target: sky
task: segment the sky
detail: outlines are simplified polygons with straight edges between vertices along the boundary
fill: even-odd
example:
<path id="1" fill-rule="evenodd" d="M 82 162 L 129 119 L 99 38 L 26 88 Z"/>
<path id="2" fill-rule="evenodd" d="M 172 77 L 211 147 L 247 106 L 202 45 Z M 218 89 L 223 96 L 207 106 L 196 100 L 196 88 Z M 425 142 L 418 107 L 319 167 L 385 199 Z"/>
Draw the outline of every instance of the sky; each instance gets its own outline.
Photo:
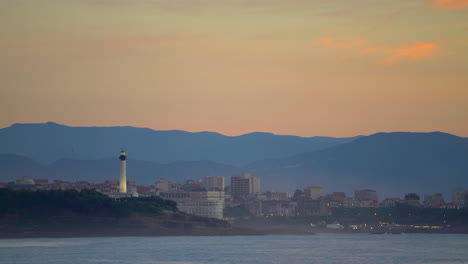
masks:
<path id="1" fill-rule="evenodd" d="M 385 131 L 443 131 L 468 138 L 468 0 L 156 0 L 0 0 L 0 127 L 7 127 L 14 123 L 35 123 L 51 121 L 72 126 L 136 126 L 162 130 L 213 131 L 228 135 L 236 135 L 257 131 L 306 136 L 333 136 L 340 137 L 370 134 Z"/>

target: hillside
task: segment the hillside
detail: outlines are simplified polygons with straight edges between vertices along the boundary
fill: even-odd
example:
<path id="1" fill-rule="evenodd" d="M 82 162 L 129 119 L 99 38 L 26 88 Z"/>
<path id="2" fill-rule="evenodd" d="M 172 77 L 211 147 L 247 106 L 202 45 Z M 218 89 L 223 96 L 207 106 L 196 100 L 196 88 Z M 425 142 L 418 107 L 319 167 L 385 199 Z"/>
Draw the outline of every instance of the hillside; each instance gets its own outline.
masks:
<path id="1" fill-rule="evenodd" d="M 56 237 L 83 237 L 106 236 L 161 236 L 184 235 L 233 235 L 262 234 L 256 231 L 236 228 L 232 228 L 230 224 L 222 220 L 201 217 L 178 212 L 175 201 L 164 200 L 158 197 L 123 198 L 116 200 L 93 190 L 83 190 L 79 192 L 74 190 L 62 190 L 40 191 L 0 189 L 0 238 Z"/>
<path id="2" fill-rule="evenodd" d="M 84 180 L 92 182 L 103 182 L 107 180 L 117 180 L 119 176 L 119 161 L 117 158 L 111 159 L 87 160 L 61 159 L 51 164 L 41 164 L 28 158 L 22 156 L 7 154 L 0 154 L 0 182 L 10 182 L 22 177 L 27 176 L 35 179 L 40 178 L 44 178 L 52 180 L 56 179 L 68 181 L 75 181 Z M 210 175 L 231 175 L 240 172 L 239 168 L 232 166 L 209 161 L 178 161 L 165 164 L 147 161 L 128 159 L 127 164 L 127 169 L 129 180 L 134 180 L 139 184 L 152 184 L 160 178 L 167 178 L 174 182 L 183 182 L 189 179 L 195 179 Z"/>
<path id="3" fill-rule="evenodd" d="M 380 133 L 358 139 L 322 150 L 294 155 L 287 158 L 269 159 L 258 161 L 245 166 L 236 167 L 210 161 L 180 161 L 165 163 L 137 160 L 132 157 L 128 160 L 128 176 L 130 180 L 136 180 L 138 184 L 151 184 L 161 178 L 167 178 L 174 182 L 181 183 L 188 179 L 195 179 L 210 175 L 221 175 L 228 176 L 242 172 L 250 172 L 261 178 L 263 189 L 291 191 L 313 184 L 323 185 L 325 192 L 342 191 L 352 194 L 355 189 L 371 188 L 379 191 L 381 197 L 389 196 L 402 197 L 405 192 L 416 192 L 422 195 L 438 192 L 444 193 L 447 200 L 450 200 L 450 192 L 457 187 L 468 188 L 468 139 L 440 132 L 428 133 L 416 133 L 397 132 L 393 133 Z M 0 154 L 0 182 L 10 181 L 25 176 L 36 178 L 61 179 L 70 181 L 85 180 L 96 182 L 112 179 L 117 180 L 119 173 L 118 158 L 93 160 L 61 159 L 51 164 L 41 164 L 23 156 Z M 229 185 L 229 177 L 225 181 Z"/>
<path id="4" fill-rule="evenodd" d="M 324 149 L 338 144 L 352 141 L 355 138 L 341 138 L 319 137 L 306 138 L 295 136 L 285 136 L 266 133 L 252 133 L 240 136 L 226 136 L 212 132 L 158 131 L 145 128 L 125 127 L 71 127 L 49 122 L 40 124 L 15 124 L 9 127 L 0 129 L 0 153 L 22 155 L 44 163 L 51 163 L 60 159 L 69 159 L 92 160 L 111 158 L 117 155 L 122 147 L 126 150 L 130 158 L 137 160 L 142 160 L 166 163 L 181 160 L 208 160 L 231 165 L 243 165 L 258 160 L 285 157 L 301 153 Z"/>
<path id="5" fill-rule="evenodd" d="M 303 186 L 313 184 L 322 185 L 326 191 L 345 191 L 350 192 L 355 189 L 372 188 L 379 190 L 382 195 L 396 195 L 400 197 L 406 192 L 417 192 L 423 194 L 438 192 L 443 192 L 447 195 L 453 189 L 457 187 L 468 187 L 468 139 L 440 132 L 428 133 L 410 133 L 396 132 L 394 133 L 380 133 L 358 139 L 352 142 L 333 147 L 325 150 L 300 154 L 286 159 L 267 160 L 254 163 L 248 166 L 248 170 L 262 178 L 264 183 L 272 187 L 281 186 Z"/>

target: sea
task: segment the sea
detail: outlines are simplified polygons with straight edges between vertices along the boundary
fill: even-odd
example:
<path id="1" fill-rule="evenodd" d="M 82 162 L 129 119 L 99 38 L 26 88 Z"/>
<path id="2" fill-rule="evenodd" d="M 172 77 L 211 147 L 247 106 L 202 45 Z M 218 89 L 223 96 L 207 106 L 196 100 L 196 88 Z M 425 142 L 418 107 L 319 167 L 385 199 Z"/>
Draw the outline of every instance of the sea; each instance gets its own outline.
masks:
<path id="1" fill-rule="evenodd" d="M 426 263 L 468 263 L 468 235 L 446 234 L 320 234 L 309 236 L 253 236 L 199 237 L 195 236 L 161 237 L 63 238 L 13 239 L 0 239 L 0 263 L 11 264 L 51 264 L 55 263 L 66 264 L 87 264 L 104 263 L 135 264 L 190 264 L 213 263 L 231 264 L 246 263 L 266 264 L 279 263 L 283 264 L 332 263 L 360 264 L 365 263 Z"/>

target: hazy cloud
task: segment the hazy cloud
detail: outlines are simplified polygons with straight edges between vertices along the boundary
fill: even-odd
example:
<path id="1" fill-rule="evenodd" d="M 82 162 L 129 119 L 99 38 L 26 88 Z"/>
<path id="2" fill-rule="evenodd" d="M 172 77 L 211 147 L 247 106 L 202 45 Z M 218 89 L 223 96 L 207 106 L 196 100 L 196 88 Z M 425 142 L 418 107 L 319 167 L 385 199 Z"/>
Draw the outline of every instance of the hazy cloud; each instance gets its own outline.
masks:
<path id="1" fill-rule="evenodd" d="M 407 60 L 414 61 L 434 57 L 441 55 L 441 48 L 439 44 L 426 42 L 416 42 L 409 46 L 392 47 L 388 45 L 383 45 L 371 46 L 365 39 L 354 37 L 349 37 L 342 40 L 338 40 L 332 37 L 322 37 L 317 41 L 317 45 L 322 48 L 326 49 L 345 50 L 354 52 L 358 55 L 370 54 L 384 58 L 378 61 L 379 62 L 385 64 L 393 64 L 397 62 Z M 349 59 L 352 55 L 345 55 L 343 56 L 339 56 L 340 59 Z"/>
<path id="2" fill-rule="evenodd" d="M 432 0 L 433 4 L 437 6 L 437 7 L 449 9 L 468 8 L 468 0 Z"/>

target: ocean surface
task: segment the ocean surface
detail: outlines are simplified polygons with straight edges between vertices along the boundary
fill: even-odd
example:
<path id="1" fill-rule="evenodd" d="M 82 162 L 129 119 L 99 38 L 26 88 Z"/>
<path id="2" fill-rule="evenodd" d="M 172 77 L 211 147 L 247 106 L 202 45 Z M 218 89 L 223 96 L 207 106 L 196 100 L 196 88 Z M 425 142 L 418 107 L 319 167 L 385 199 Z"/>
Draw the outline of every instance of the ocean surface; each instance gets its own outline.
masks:
<path id="1" fill-rule="evenodd" d="M 98 238 L 36 239 L 6 239 L 0 240 L 0 263 L 10 264 L 19 263 L 50 264 L 54 263 L 69 264 L 104 263 L 155 264 L 164 263 L 172 264 L 213 263 L 263 263 L 268 264 L 277 263 L 296 264 L 319 263 L 345 263 L 349 264 L 360 263 L 468 263 L 468 235 L 419 234 L 383 235 L 357 234 L 321 234 L 313 236 L 248 236 L 226 237 L 153 237 L 149 238 L 133 237 Z"/>

